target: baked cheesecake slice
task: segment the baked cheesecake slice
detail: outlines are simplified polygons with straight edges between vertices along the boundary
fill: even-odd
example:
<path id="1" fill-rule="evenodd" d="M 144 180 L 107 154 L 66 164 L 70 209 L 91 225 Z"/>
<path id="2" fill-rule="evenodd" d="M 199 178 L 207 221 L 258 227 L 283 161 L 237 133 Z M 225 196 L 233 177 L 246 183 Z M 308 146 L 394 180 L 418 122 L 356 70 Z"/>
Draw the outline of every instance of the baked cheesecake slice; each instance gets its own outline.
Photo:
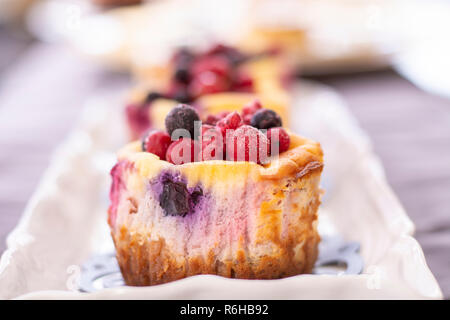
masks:
<path id="1" fill-rule="evenodd" d="M 181 138 L 172 142 L 173 133 L 179 128 L 191 132 L 190 120 L 198 119 L 195 109 L 185 106 L 177 106 L 166 118 L 166 131 L 158 130 L 151 131 L 142 141 L 132 142 L 119 151 L 117 163 L 111 172 L 113 182 L 110 194 L 109 223 L 117 254 L 117 259 L 126 284 L 137 286 L 155 285 L 199 274 L 210 274 L 242 279 L 273 279 L 311 272 L 318 254 L 317 212 L 322 191 L 319 186 L 323 163 L 323 154 L 319 143 L 294 134 L 282 128 L 279 116 L 269 109 L 254 109 L 249 126 L 243 123 L 243 117 L 236 112 L 220 120 L 215 126 L 202 124 L 198 139 Z M 204 154 L 211 145 L 215 146 L 212 159 Z M 219 141 L 225 128 L 227 132 L 224 144 Z M 252 158 L 252 150 L 258 150 L 258 156 Z M 208 140 L 209 133 L 216 138 Z M 185 149 L 188 145 L 194 149 Z"/>

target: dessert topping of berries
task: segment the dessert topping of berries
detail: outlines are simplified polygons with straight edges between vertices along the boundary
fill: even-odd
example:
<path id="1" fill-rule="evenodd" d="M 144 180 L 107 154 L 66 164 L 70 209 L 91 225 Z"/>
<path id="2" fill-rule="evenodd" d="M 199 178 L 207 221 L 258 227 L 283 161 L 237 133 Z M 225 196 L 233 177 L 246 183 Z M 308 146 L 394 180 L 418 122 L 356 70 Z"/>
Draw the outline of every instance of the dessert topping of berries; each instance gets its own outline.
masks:
<path id="1" fill-rule="evenodd" d="M 166 153 L 168 148 L 172 141 L 170 137 L 166 132 L 158 130 L 152 130 L 145 135 L 142 141 L 142 150 L 148 152 L 152 153 L 158 156 L 162 160 L 166 160 Z"/>
<path id="2" fill-rule="evenodd" d="M 189 138 L 182 138 L 170 144 L 167 150 L 166 155 L 166 161 L 170 162 L 176 165 L 199 161 L 200 146 L 198 142 Z"/>
<path id="3" fill-rule="evenodd" d="M 162 159 L 177 165 L 191 162 L 213 160 L 250 161 L 260 164 L 266 163 L 271 155 L 277 155 L 288 150 L 290 145 L 290 137 L 286 130 L 281 127 L 281 119 L 274 111 L 262 108 L 261 104 L 257 99 L 243 107 L 241 115 L 237 112 L 222 112 L 216 115 L 208 116 L 206 123 L 202 125 L 198 133 L 195 129 L 195 125 L 199 125 L 199 117 L 195 109 L 187 105 L 179 105 L 171 110 L 165 120 L 168 134 L 162 131 L 150 131 L 144 138 L 142 144 L 143 150 L 157 155 Z M 174 133 L 180 137 L 177 141 L 171 142 L 171 134 L 175 138 Z M 199 133 L 201 139 L 197 137 L 189 138 Z M 175 132 L 179 128 L 187 131 Z M 251 125 L 247 125 L 249 117 Z M 189 132 L 190 137 L 186 136 Z"/>
<path id="4" fill-rule="evenodd" d="M 249 161 L 259 163 L 265 163 L 268 158 L 268 153 L 269 143 L 267 137 L 262 132 L 255 128 L 248 125 L 243 125 L 234 131 L 231 136 L 227 136 L 226 144 L 227 150 L 227 160 L 238 161 Z"/>
<path id="5" fill-rule="evenodd" d="M 268 129 L 274 127 L 281 127 L 282 125 L 282 121 L 280 117 L 277 113 L 272 110 L 268 109 L 262 109 L 258 111 L 252 116 L 250 124 L 254 127 L 260 129 Z"/>
<path id="6" fill-rule="evenodd" d="M 290 145 L 290 137 L 289 135 L 284 128 L 280 127 L 273 127 L 275 128 L 270 128 L 267 132 L 267 137 L 269 141 L 270 145 L 270 153 L 273 157 L 273 155 L 277 155 L 288 150 Z"/>
<path id="7" fill-rule="evenodd" d="M 166 117 L 165 122 L 166 129 L 169 135 L 172 136 L 173 132 L 178 129 L 183 129 L 188 131 L 191 138 L 194 138 L 194 134 L 195 122 L 200 120 L 200 119 L 195 109 L 185 104 L 181 104 L 171 110 Z"/>

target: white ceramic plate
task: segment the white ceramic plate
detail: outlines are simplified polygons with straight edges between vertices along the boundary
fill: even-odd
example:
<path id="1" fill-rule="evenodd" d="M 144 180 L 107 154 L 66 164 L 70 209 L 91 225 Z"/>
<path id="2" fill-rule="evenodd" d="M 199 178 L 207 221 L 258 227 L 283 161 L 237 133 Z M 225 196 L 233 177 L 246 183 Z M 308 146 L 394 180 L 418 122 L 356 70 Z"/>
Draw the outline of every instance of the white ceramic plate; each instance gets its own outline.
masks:
<path id="1" fill-rule="evenodd" d="M 103 290 L 90 294 L 77 292 L 75 284 L 79 276 L 80 266 L 91 254 L 110 252 L 112 246 L 106 221 L 107 194 L 110 180 L 108 172 L 114 162 L 113 152 L 123 143 L 125 129 L 122 118 L 121 95 L 108 93 L 91 100 L 87 105 L 79 127 L 58 150 L 38 189 L 32 198 L 19 224 L 7 239 L 8 250 L 3 254 L 0 264 L 0 298 L 52 299 L 56 298 L 85 299 L 321 299 L 393 299 L 397 298 L 416 299 L 432 299 L 443 298 L 440 289 L 427 266 L 420 246 L 412 236 L 414 227 L 386 182 L 381 164 L 372 151 L 370 143 L 338 96 L 329 88 L 310 82 L 301 82 L 295 90 L 295 105 L 292 117 L 294 131 L 321 141 L 325 154 L 324 181 L 327 195 L 320 210 L 319 231 L 323 234 L 339 234 L 346 239 L 359 242 L 365 267 L 362 275 L 301 275 L 278 280 L 238 280 L 209 275 L 196 276 L 158 286 L 146 287 L 125 287 Z"/>

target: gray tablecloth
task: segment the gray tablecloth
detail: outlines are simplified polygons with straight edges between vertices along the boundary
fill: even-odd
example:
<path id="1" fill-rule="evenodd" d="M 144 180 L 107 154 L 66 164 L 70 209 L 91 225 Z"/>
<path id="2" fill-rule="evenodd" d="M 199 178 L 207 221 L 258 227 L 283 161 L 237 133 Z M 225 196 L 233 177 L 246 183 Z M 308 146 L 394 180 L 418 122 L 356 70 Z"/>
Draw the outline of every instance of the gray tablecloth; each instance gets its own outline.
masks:
<path id="1" fill-rule="evenodd" d="M 343 96 L 362 125 L 372 138 L 376 151 L 383 161 L 389 181 L 417 227 L 416 237 L 423 247 L 429 266 L 438 280 L 446 297 L 450 299 L 450 101 L 422 92 L 390 70 L 378 72 L 329 77 L 321 77 L 316 79 L 332 86 Z M 55 146 L 63 140 L 77 118 L 81 105 L 89 94 L 116 81 L 127 81 L 121 76 L 108 74 L 61 46 L 37 44 L 32 46 L 19 57 L 3 57 L 3 66 L 11 64 L 10 68 L 3 68 L 0 75 L 0 251 L 5 250 L 5 238 L 17 222 L 43 171 L 47 167 L 50 155 Z"/>

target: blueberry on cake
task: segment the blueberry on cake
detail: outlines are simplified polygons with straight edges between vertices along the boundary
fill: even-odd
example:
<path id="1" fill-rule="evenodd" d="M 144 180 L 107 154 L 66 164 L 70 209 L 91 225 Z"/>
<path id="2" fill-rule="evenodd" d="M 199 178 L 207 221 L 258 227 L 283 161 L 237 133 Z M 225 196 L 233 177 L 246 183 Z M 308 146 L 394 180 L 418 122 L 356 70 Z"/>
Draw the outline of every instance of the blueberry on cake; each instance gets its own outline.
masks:
<path id="1" fill-rule="evenodd" d="M 234 112 L 222 116 L 209 123 L 201 123 L 197 109 L 183 103 L 172 109 L 165 119 L 165 130 L 150 130 L 141 141 L 132 142 L 119 151 L 117 163 L 111 171 L 112 183 L 110 194 L 109 222 L 119 264 L 126 284 L 136 286 L 154 285 L 202 274 L 209 274 L 242 279 L 275 279 L 311 272 L 318 254 L 317 212 L 322 192 L 319 185 L 323 164 L 323 154 L 319 143 L 297 135 L 284 128 L 281 116 L 255 101 L 242 108 L 242 113 Z"/>

